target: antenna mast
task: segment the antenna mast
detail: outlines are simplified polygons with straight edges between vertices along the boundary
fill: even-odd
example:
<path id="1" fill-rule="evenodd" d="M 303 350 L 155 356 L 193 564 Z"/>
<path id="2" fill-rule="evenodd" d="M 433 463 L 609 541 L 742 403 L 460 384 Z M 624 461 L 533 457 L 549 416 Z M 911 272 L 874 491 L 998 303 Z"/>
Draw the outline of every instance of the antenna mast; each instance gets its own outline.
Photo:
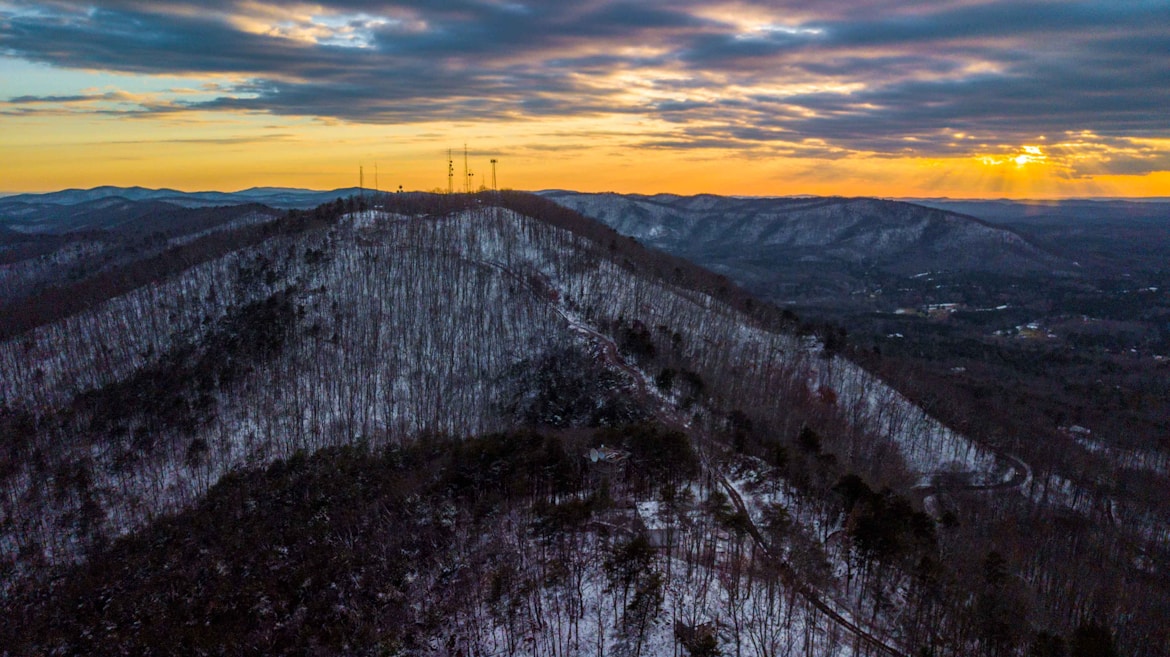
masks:
<path id="1" fill-rule="evenodd" d="M 496 167 L 498 160 L 493 157 L 490 161 L 492 169 L 492 191 L 498 191 L 497 182 L 496 171 Z"/>
<path id="2" fill-rule="evenodd" d="M 453 187 L 454 167 L 452 154 L 452 150 L 448 148 L 448 187 L 447 194 L 453 194 Z"/>
<path id="3" fill-rule="evenodd" d="M 359 164 L 359 198 L 364 199 L 364 167 Z"/>
<path id="4" fill-rule="evenodd" d="M 465 181 L 465 193 L 471 193 L 471 180 L 472 174 L 468 166 L 468 155 L 467 146 L 465 142 L 464 149 L 464 159 Z"/>

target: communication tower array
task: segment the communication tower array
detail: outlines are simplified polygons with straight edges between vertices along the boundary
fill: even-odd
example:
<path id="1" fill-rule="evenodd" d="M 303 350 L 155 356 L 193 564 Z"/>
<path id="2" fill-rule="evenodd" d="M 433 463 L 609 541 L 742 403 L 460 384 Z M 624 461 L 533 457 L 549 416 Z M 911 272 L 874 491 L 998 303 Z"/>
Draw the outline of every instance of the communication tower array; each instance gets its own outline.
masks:
<path id="1" fill-rule="evenodd" d="M 475 191 L 473 184 L 474 173 L 470 167 L 469 151 L 465 142 L 464 147 L 464 169 L 463 173 L 464 193 L 471 193 Z M 454 182 L 455 174 L 453 154 L 452 149 L 448 149 L 447 158 L 447 170 L 448 178 L 447 193 L 452 195 L 455 191 Z M 497 169 L 498 159 L 493 158 L 489 160 L 491 167 L 490 190 L 498 191 Z M 487 180 L 481 183 L 481 189 L 486 189 Z"/>

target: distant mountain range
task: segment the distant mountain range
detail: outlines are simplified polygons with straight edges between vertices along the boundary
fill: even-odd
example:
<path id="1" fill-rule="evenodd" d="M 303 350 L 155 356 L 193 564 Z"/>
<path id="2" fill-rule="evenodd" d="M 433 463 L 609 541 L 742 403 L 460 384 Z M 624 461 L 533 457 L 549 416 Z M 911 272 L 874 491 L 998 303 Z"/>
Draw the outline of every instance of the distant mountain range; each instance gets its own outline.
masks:
<path id="1" fill-rule="evenodd" d="M 277 187 L 257 187 L 235 192 L 206 191 L 200 192 L 187 192 L 171 189 L 151 189 L 140 187 L 124 187 L 102 186 L 86 190 L 71 189 L 41 194 L 22 194 L 4 197 L 0 197 L 0 210 L 14 204 L 45 205 L 75 205 L 102 199 L 120 198 L 132 201 L 157 201 L 185 207 L 200 207 L 257 203 L 280 209 L 299 208 L 310 208 L 336 199 L 360 194 L 364 190 L 355 187 L 324 191 Z"/>
<path id="2" fill-rule="evenodd" d="M 1133 266 L 1158 268 L 1170 246 L 1170 203 L 1157 199 L 1038 201 L 926 199 L 900 201 L 868 198 L 816 197 L 752 197 L 592 194 L 550 189 L 539 194 L 569 208 L 577 210 L 645 243 L 715 268 L 770 296 L 780 288 L 807 287 L 800 279 L 812 276 L 811 286 L 836 295 L 845 289 L 857 268 L 900 275 L 936 270 L 1017 273 L 1032 271 L 1083 271 L 1085 267 L 1124 270 Z M 0 197 L 0 241 L 9 242 L 24 234 L 66 234 L 90 230 L 163 231 L 193 210 L 254 204 L 277 210 L 309 208 L 371 191 L 355 187 L 325 191 L 277 187 L 259 187 L 233 192 L 187 192 L 171 189 L 102 186 L 91 189 Z"/>
<path id="3" fill-rule="evenodd" d="M 1010 224 L 1042 222 L 1053 219 L 1065 220 L 1074 219 L 1085 221 L 1170 221 L 1170 198 L 1143 198 L 1139 199 L 1119 199 L 1042 201 L 928 199 L 906 199 L 910 202 L 928 207 L 975 216 L 985 220 Z"/>
<path id="4" fill-rule="evenodd" d="M 363 193 L 360 187 L 323 191 L 282 188 L 255 188 L 229 193 L 212 191 L 191 193 L 168 189 L 125 188 L 105 186 L 86 190 L 73 189 L 43 194 L 24 194 L 0 198 L 0 243 L 14 239 L 12 233 L 60 235 L 89 231 L 112 231 L 143 234 L 160 231 L 171 232 L 192 220 L 204 221 L 219 208 L 253 206 L 272 215 L 272 210 L 305 209 Z"/>

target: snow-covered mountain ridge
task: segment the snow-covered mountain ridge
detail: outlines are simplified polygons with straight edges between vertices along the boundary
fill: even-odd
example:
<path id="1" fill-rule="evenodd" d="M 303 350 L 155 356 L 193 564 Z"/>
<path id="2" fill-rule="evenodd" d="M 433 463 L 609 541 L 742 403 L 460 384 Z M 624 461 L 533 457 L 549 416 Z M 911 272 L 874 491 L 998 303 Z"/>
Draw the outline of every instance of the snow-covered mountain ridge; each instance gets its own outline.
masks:
<path id="1" fill-rule="evenodd" d="M 109 465 L 137 453 L 154 483 L 127 487 L 123 475 L 94 484 L 110 500 L 115 532 L 124 529 L 125 508 L 170 509 L 234 468 L 360 436 L 395 443 L 423 433 L 483 433 L 508 426 L 499 411 L 516 392 L 507 372 L 580 345 L 557 309 L 569 310 L 600 330 L 630 319 L 684 336 L 682 357 L 707 378 L 729 369 L 740 372 L 719 394 L 765 404 L 766 376 L 779 376 L 834 386 L 849 403 L 873 404 L 889 414 L 893 400 L 875 401 L 881 385 L 845 361 L 820 362 L 791 333 L 767 331 L 713 297 L 637 275 L 604 254 L 603 246 L 504 209 L 472 210 L 438 220 L 403 219 L 374 210 L 347 215 L 328 230 L 280 237 L 202 264 L 1 344 L 0 402 L 12 409 L 75 409 L 79 399 L 158 367 L 179 350 L 198 349 L 240 310 L 275 298 L 295 309 L 286 344 L 275 361 L 248 366 L 240 379 L 208 391 L 219 410 L 193 428 L 169 429 L 131 409 L 113 409 L 118 418 L 103 441 L 91 435 L 73 450 L 55 450 L 62 461 L 84 456 Z M 919 422 L 926 419 L 903 400 L 899 418 L 913 417 L 916 429 L 903 435 L 876 428 L 896 441 L 905 437 L 911 468 L 933 472 L 968 450 Z M 211 445 L 207 460 L 194 469 L 182 466 L 191 443 Z M 539 288 L 517 288 L 515 278 Z M 197 403 L 180 390 L 184 406 Z"/>

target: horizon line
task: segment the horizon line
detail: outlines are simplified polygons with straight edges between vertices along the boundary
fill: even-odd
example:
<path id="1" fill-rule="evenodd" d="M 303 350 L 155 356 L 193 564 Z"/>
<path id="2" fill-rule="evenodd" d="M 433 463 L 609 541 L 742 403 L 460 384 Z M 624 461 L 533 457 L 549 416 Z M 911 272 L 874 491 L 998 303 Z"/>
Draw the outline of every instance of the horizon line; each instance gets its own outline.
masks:
<path id="1" fill-rule="evenodd" d="M 545 188 L 534 190 L 509 189 L 505 191 L 524 191 L 535 194 L 561 192 L 577 194 L 613 194 L 623 196 L 714 196 L 728 198 L 781 199 L 804 198 L 867 198 L 896 201 L 977 202 L 1048 203 L 1075 201 L 1102 202 L 1170 202 L 1170 196 L 1078 196 L 1056 197 L 1004 197 L 903 196 L 832 194 L 804 194 L 800 193 L 771 195 L 749 194 L 725 194 L 699 191 L 688 193 L 666 192 L 617 192 L 612 190 L 584 191 L 560 188 Z M 139 185 L 124 186 L 107 184 L 87 188 L 73 187 L 47 191 L 0 191 L 0 200 L 17 196 L 43 196 L 68 192 L 89 192 L 105 188 L 124 190 L 138 189 L 151 192 L 170 191 L 185 195 L 214 194 L 234 195 L 256 190 L 281 190 L 285 191 L 324 194 L 349 190 L 367 189 L 381 193 L 396 193 L 390 191 L 354 186 L 329 189 L 318 189 L 272 185 L 256 185 L 231 191 L 215 189 L 203 189 L 192 191 L 171 187 L 147 187 Z M 427 193 L 446 194 L 439 190 L 404 190 L 409 193 Z"/>

